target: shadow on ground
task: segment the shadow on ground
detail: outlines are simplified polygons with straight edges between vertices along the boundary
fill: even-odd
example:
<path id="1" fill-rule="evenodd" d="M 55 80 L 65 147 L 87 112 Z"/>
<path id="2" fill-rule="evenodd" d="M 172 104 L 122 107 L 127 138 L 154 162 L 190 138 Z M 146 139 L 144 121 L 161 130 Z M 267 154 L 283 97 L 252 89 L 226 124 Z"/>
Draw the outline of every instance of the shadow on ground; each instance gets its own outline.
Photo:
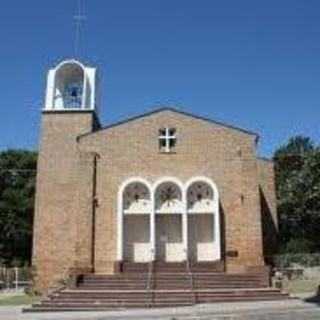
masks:
<path id="1" fill-rule="evenodd" d="M 319 285 L 317 292 L 314 296 L 304 299 L 305 302 L 316 304 L 319 306 L 320 306 L 320 287 Z"/>

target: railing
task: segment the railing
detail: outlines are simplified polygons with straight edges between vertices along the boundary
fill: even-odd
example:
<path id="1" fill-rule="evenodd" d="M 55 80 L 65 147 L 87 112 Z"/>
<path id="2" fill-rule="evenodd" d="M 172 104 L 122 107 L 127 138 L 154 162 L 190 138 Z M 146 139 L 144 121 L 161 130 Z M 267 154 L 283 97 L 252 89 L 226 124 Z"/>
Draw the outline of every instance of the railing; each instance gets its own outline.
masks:
<path id="1" fill-rule="evenodd" d="M 151 249 L 150 252 L 150 260 L 148 264 L 148 268 L 147 285 L 147 291 L 149 298 L 150 296 L 149 307 L 152 305 L 153 295 L 151 286 L 152 282 L 153 268 L 153 249 Z"/>
<path id="2" fill-rule="evenodd" d="M 186 261 L 187 271 L 189 275 L 190 283 L 190 289 L 193 294 L 193 303 L 196 304 L 196 294 L 194 290 L 194 283 L 192 271 L 190 265 L 190 263 L 189 258 L 187 253 L 186 256 Z"/>
<path id="3" fill-rule="evenodd" d="M 12 268 L 0 267 L 0 291 L 3 290 L 9 291 L 13 290 L 17 291 L 22 290 L 27 287 L 31 284 L 31 269 L 26 267 L 22 268 Z"/>
<path id="4" fill-rule="evenodd" d="M 152 273 L 153 265 L 153 261 L 151 260 L 148 264 L 148 269 L 147 284 L 147 290 L 150 291 L 151 289 L 152 275 L 153 271 Z"/>

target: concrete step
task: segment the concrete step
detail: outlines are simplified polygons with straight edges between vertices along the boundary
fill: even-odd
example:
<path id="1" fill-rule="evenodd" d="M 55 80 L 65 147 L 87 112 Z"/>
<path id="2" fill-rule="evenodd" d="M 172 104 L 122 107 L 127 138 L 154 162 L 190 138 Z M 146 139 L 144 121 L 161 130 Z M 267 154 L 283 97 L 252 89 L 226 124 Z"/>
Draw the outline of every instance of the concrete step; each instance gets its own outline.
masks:
<path id="1" fill-rule="evenodd" d="M 108 280 L 113 281 L 111 280 L 131 281 L 138 280 L 145 281 L 149 280 L 147 275 L 142 276 L 138 273 L 122 273 L 124 274 L 106 275 L 85 275 L 81 277 L 81 281 L 91 281 Z M 260 274 L 228 274 L 206 273 L 192 273 L 192 277 L 200 279 L 222 279 L 255 280 L 262 279 L 264 275 Z M 159 273 L 152 273 L 152 277 L 158 279 L 182 279 L 190 277 L 190 273 L 172 272 L 163 272 Z"/>
<path id="2" fill-rule="evenodd" d="M 190 305 L 197 303 L 216 303 L 232 301 L 257 301 L 287 299 L 287 295 L 282 294 L 279 290 L 267 288 L 266 275 L 261 273 L 239 274 L 228 274 L 216 272 L 199 272 L 191 274 L 186 272 L 185 265 L 178 263 L 168 265 L 157 263 L 154 267 L 162 272 L 152 273 L 150 280 L 148 273 L 139 271 L 132 272 L 128 270 L 143 270 L 146 264 L 124 265 L 127 269 L 125 273 L 113 275 L 104 275 L 86 274 L 80 277 L 76 288 L 68 289 L 52 294 L 39 304 L 35 304 L 32 309 L 34 312 L 47 311 L 79 311 L 104 310 L 130 308 L 166 307 Z M 210 265 L 204 265 L 201 267 L 210 269 Z"/>
<path id="3" fill-rule="evenodd" d="M 33 313 L 56 312 L 86 312 L 96 311 L 94 312 L 100 311 L 119 310 L 123 310 L 133 308 L 160 308 L 173 307 L 173 306 L 177 307 L 190 306 L 195 303 L 173 303 L 138 303 L 122 305 L 123 304 L 111 304 L 97 305 L 75 306 L 71 306 L 67 305 L 65 306 L 61 305 L 57 306 L 34 306 L 30 308 L 26 308 L 22 310 L 25 313 Z"/>
<path id="4" fill-rule="evenodd" d="M 24 310 L 24 312 L 39 312 L 52 311 L 50 312 L 59 311 L 94 311 L 115 309 L 132 308 L 162 307 L 179 306 L 185 306 L 194 304 L 194 302 L 201 303 L 235 302 L 246 301 L 259 301 L 278 300 L 287 298 L 287 295 L 275 294 L 272 289 L 270 292 L 260 290 L 259 295 L 257 292 L 249 291 L 244 291 L 240 294 L 222 294 L 208 296 L 209 292 L 207 292 L 205 296 L 204 293 L 198 294 L 194 298 L 190 292 L 190 298 L 181 298 L 175 297 L 175 299 L 162 299 L 156 296 L 151 299 L 145 299 L 144 301 L 134 300 L 116 300 L 116 298 L 112 299 L 96 301 L 88 300 L 84 301 L 82 300 L 70 300 L 58 302 L 56 301 L 47 301 L 40 304 L 36 304 L 30 309 Z M 250 296 L 248 293 L 255 294 Z"/>
<path id="5" fill-rule="evenodd" d="M 188 268 L 186 262 L 174 262 L 170 263 L 157 261 L 157 262 L 153 263 L 152 268 L 154 272 L 187 272 Z M 193 272 L 203 272 L 201 273 L 208 272 L 224 272 L 225 268 L 223 262 L 200 262 L 196 263 L 190 263 L 190 270 Z M 140 263 L 124 262 L 122 265 L 122 272 L 148 272 L 150 265 L 149 263 Z"/>

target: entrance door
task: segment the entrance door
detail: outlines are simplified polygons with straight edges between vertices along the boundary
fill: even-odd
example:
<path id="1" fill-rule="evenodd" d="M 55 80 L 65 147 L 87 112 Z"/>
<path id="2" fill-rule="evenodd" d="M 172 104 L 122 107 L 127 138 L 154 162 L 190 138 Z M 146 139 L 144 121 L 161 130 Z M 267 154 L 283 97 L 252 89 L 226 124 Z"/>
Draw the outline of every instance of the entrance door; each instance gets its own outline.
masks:
<path id="1" fill-rule="evenodd" d="M 193 262 L 203 262 L 214 261 L 217 254 L 213 237 L 213 214 L 190 214 L 188 217 L 188 254 L 190 258 Z"/>
<path id="2" fill-rule="evenodd" d="M 124 260 L 128 262 L 134 262 L 138 263 L 147 262 L 150 260 L 150 228 L 149 215 L 144 215 L 126 215 L 124 219 Z"/>
<path id="3" fill-rule="evenodd" d="M 184 255 L 182 233 L 182 214 L 156 214 L 156 260 L 164 262 L 178 262 L 184 260 Z"/>

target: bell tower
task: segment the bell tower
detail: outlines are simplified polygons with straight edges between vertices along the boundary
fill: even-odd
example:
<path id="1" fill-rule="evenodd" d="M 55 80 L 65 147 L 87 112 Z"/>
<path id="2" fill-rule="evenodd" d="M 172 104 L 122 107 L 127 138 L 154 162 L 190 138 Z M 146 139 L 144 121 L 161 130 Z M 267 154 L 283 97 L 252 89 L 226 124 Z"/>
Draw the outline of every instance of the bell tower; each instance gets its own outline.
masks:
<path id="1" fill-rule="evenodd" d="M 85 66 L 77 60 L 66 60 L 57 65 L 55 68 L 49 70 L 47 82 L 47 89 L 44 111 L 86 111 L 90 110 L 95 111 L 96 105 L 96 69 L 94 68 Z"/>
<path id="2" fill-rule="evenodd" d="M 77 140 L 79 135 L 92 132 L 99 128 L 99 122 L 97 112 L 96 91 L 97 74 L 95 68 L 89 67 L 76 60 L 66 60 L 49 70 L 47 80 L 47 85 L 44 106 L 42 112 L 36 188 L 33 261 L 37 274 L 36 285 L 39 290 L 50 287 L 62 279 L 75 266 L 77 259 L 77 237 L 79 232 L 77 228 L 81 200 L 87 191 L 83 191 L 85 183 L 81 183 L 81 171 L 83 167 L 83 154 L 80 150 Z M 90 161 L 86 165 L 89 169 L 93 166 Z"/>

